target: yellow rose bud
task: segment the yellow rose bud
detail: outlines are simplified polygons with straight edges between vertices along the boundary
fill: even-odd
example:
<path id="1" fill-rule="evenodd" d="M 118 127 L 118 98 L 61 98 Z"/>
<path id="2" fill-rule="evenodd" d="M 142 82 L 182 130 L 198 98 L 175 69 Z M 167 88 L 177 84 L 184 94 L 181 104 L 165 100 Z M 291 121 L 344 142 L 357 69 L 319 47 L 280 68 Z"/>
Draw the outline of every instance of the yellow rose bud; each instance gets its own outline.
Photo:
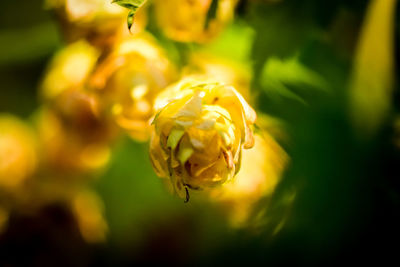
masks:
<path id="1" fill-rule="evenodd" d="M 104 106 L 111 114 L 118 125 L 127 131 L 134 139 L 142 141 L 149 139 L 150 124 L 149 120 L 153 114 L 153 102 L 156 95 L 170 83 L 175 79 L 176 73 L 174 67 L 168 59 L 163 51 L 151 35 L 143 33 L 132 38 L 126 39 L 116 44 L 110 55 L 101 62 L 92 76 L 90 84 L 92 88 L 100 97 Z"/>
<path id="2" fill-rule="evenodd" d="M 207 23 L 207 16 L 209 13 L 212 4 L 212 0 L 171 0 L 167 1 L 163 0 L 155 0 L 154 4 L 157 22 L 162 29 L 166 36 L 174 40 L 182 42 L 196 42 L 201 43 L 209 41 L 218 34 L 233 17 L 235 7 L 238 1 L 236 0 L 218 0 L 215 14 Z"/>
<path id="3" fill-rule="evenodd" d="M 186 78 L 179 83 L 168 88 L 157 97 L 155 104 L 156 114 L 153 122 L 154 130 L 150 146 L 150 155 L 154 168 L 159 176 L 170 178 L 174 188 L 178 195 L 188 200 L 188 188 L 195 189 L 209 188 L 226 182 L 232 179 L 239 170 L 242 148 L 251 148 L 254 143 L 253 134 L 250 127 L 255 122 L 256 116 L 255 112 L 234 88 L 218 82 L 202 81 Z"/>
<path id="4" fill-rule="evenodd" d="M 14 189 L 22 184 L 32 175 L 36 168 L 37 162 L 36 140 L 32 131 L 24 122 L 13 116 L 4 114 L 0 114 L 0 189 Z"/>

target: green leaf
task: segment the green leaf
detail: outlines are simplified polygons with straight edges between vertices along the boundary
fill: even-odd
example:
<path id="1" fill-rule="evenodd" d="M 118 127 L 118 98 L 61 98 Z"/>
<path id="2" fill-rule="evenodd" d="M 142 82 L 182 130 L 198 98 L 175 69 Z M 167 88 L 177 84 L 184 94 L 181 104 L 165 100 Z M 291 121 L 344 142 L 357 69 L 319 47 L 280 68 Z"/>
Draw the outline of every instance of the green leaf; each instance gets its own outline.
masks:
<path id="1" fill-rule="evenodd" d="M 134 20 L 134 16 L 136 13 L 138 8 L 142 6 L 146 1 L 147 0 L 113 0 L 112 3 L 115 3 L 121 6 L 130 10 L 128 14 L 127 21 L 128 29 L 130 30 L 133 24 Z"/>

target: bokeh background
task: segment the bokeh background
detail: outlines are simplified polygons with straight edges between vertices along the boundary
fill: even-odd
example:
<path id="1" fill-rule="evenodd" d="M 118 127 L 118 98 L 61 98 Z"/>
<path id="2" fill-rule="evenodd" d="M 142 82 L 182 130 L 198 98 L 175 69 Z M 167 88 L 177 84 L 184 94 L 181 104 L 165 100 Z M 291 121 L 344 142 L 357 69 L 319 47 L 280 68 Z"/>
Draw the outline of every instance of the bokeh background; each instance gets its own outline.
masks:
<path id="1" fill-rule="evenodd" d="M 126 265 L 136 263 L 156 263 L 169 265 L 276 264 L 317 264 L 348 260 L 359 262 L 374 260 L 382 262 L 398 259 L 400 214 L 400 129 L 398 81 L 399 63 L 399 9 L 396 0 L 389 9 L 392 13 L 389 30 L 385 32 L 385 22 L 391 15 L 383 11 L 375 12 L 373 8 L 386 0 L 321 1 L 314 0 L 259 1 L 240 1 L 235 10 L 235 17 L 213 41 L 202 44 L 173 41 L 165 35 L 154 20 L 151 5 L 146 29 L 156 38 L 168 57 L 179 69 L 186 64 L 186 54 L 202 50 L 250 70 L 253 105 L 257 111 L 271 116 L 279 127 L 277 140 L 290 159 L 273 194 L 259 201 L 249 223 L 239 227 L 233 226 L 221 207 L 194 195 L 188 203 L 170 193 L 160 178 L 154 173 L 149 158 L 147 143 L 135 141 L 126 133 L 113 142 L 108 163 L 90 174 L 84 174 L 85 183 L 72 186 L 80 189 L 75 211 L 57 197 L 48 197 L 51 201 L 38 201 L 38 205 L 11 205 L 15 198 L 1 192 L 0 263 L 10 266 L 26 265 Z M 67 45 L 58 18 L 54 11 L 46 9 L 42 0 L 20 0 L 0 2 L 0 113 L 17 116 L 33 128 L 43 101 L 39 95 L 39 88 L 48 65 L 55 53 Z M 70 190 L 65 178 L 60 185 L 36 188 L 37 193 L 27 198 L 31 202 L 43 195 Z M 88 215 L 87 229 L 77 221 L 75 212 Z M 100 219 L 90 215 L 93 209 L 102 214 Z M 47 179 L 64 175 L 55 171 Z M 84 204 L 79 205 L 80 195 Z"/>

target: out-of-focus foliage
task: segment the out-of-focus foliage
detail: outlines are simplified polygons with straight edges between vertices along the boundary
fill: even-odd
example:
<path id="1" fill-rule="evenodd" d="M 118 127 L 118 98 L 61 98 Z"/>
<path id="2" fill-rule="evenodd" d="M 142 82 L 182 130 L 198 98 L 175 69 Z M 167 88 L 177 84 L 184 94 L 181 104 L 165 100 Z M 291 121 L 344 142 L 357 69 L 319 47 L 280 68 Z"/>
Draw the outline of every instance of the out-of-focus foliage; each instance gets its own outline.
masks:
<path id="1" fill-rule="evenodd" d="M 168 265 L 317 265 L 347 261 L 359 264 L 376 260 L 382 265 L 397 259 L 400 218 L 400 173 L 399 78 L 399 2 L 394 0 L 164 0 L 133 1 L 91 0 L 21 0 L 17 3 L 2 0 L 0 9 L 0 264 L 7 266 L 104 265 L 157 264 Z M 176 104 L 177 95 L 163 89 L 186 77 L 194 75 L 204 81 L 210 79 L 233 86 L 256 112 L 258 118 L 251 129 L 254 133 L 254 148 L 243 150 L 241 159 L 225 150 L 217 169 L 207 163 L 227 139 L 241 140 L 243 128 L 236 107 L 225 94 L 219 96 L 220 105 L 199 101 L 203 115 L 221 114 L 219 122 L 232 127 L 218 128 L 220 145 L 194 150 L 209 141 L 207 134 L 188 128 L 188 123 L 216 128 L 202 116 L 186 117 L 197 110 L 196 101 Z M 181 187 L 202 186 L 205 190 L 191 190 L 188 204 L 175 195 L 169 179 L 159 179 L 153 169 L 150 156 L 154 157 L 154 148 L 158 149 L 157 159 L 165 176 L 169 176 L 168 160 L 177 171 L 204 171 L 186 163 L 195 153 L 208 170 L 223 174 L 240 169 L 236 177 L 225 183 L 205 186 L 202 180 L 181 181 Z M 176 105 L 186 120 L 180 121 L 175 116 L 155 116 L 158 104 L 161 98 L 163 105 Z M 149 133 L 161 118 L 169 123 L 163 123 L 164 136 L 154 135 L 149 153 Z M 233 120 L 220 110 L 222 106 L 235 115 Z M 183 137 L 182 129 L 201 140 Z M 170 131 L 177 121 L 186 127 Z M 201 91 L 189 91 L 193 96 Z"/>
<path id="2" fill-rule="evenodd" d="M 382 123 L 391 108 L 391 101 L 393 92 L 394 74 L 394 36 L 395 24 L 394 26 L 396 0 L 391 0 L 387 1 L 372 1 L 365 19 L 365 25 L 361 34 L 354 65 L 353 81 L 351 87 L 351 106 L 355 122 L 355 126 L 367 136 L 375 133 Z M 368 116 L 368 120 L 364 119 Z"/>

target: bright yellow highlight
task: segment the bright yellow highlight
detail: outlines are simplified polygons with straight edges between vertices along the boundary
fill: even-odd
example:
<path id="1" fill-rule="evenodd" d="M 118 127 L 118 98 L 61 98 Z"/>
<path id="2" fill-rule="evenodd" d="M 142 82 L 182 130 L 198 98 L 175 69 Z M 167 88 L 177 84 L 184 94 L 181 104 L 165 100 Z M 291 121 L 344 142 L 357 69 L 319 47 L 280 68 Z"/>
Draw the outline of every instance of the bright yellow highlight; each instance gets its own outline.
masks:
<path id="1" fill-rule="evenodd" d="M 98 59 L 99 53 L 93 46 L 84 41 L 79 41 L 66 47 L 55 56 L 49 66 L 46 74 L 41 86 L 41 94 L 46 99 L 53 99 L 64 92 L 71 89 L 75 89 L 83 87 L 89 75 L 92 71 Z"/>
<path id="2" fill-rule="evenodd" d="M 150 146 L 150 154 L 154 168 L 160 177 L 169 177 L 175 190 L 180 197 L 188 199 L 188 188 L 195 189 L 209 188 L 226 182 L 232 179 L 239 170 L 242 148 L 252 148 L 254 141 L 251 126 L 256 120 L 255 112 L 234 88 L 217 82 L 210 82 L 187 78 L 176 84 L 169 87 L 158 96 L 155 104 L 156 114 L 153 122 L 154 130 Z"/>

